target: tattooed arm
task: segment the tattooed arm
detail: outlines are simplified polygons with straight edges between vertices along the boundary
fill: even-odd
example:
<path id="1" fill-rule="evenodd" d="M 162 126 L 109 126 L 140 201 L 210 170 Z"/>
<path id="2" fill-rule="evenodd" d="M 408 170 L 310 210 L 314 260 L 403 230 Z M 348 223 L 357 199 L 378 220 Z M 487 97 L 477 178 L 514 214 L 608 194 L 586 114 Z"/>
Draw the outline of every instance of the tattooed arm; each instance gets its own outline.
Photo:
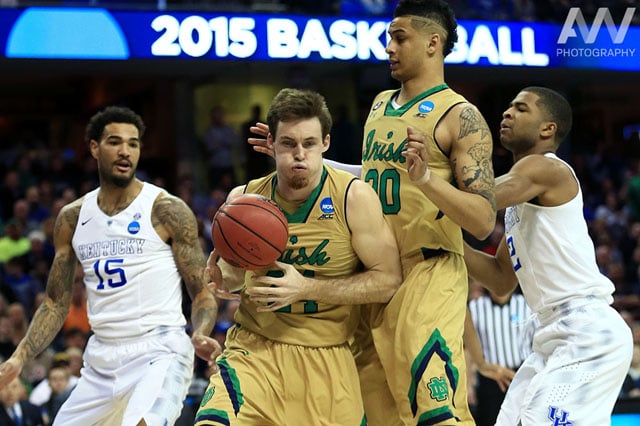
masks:
<path id="1" fill-rule="evenodd" d="M 45 298 L 35 313 L 25 336 L 9 359 L 0 365 L 0 388 L 4 387 L 20 374 L 25 363 L 31 360 L 48 347 L 62 327 L 70 306 L 72 291 L 76 268 L 78 261 L 73 250 L 71 243 L 80 210 L 81 200 L 78 200 L 62 208 L 56 220 L 53 236 L 55 255 L 48 278 Z"/>
<path id="2" fill-rule="evenodd" d="M 409 127 L 406 157 L 409 176 L 444 214 L 478 239 L 484 239 L 493 231 L 496 218 L 496 208 L 494 188 L 494 175 L 492 165 L 492 137 L 486 122 L 475 106 L 465 103 L 454 107 L 446 114 L 436 128 L 435 137 L 439 147 L 449 154 L 453 174 L 457 183 L 457 188 L 435 174 L 431 174 L 428 165 L 428 154 L 424 144 L 426 136 Z"/>
<path id="3" fill-rule="evenodd" d="M 198 229 L 196 219 L 189 207 L 180 198 L 163 193 L 155 202 L 152 215 L 153 225 L 160 236 L 166 241 L 170 243 L 177 266 L 192 302 L 191 319 L 193 329 L 192 339 L 197 355 L 212 364 L 221 351 L 220 344 L 209 336 L 217 319 L 217 304 L 212 294 L 206 286 L 207 278 L 205 274 L 205 260 L 204 251 L 198 237 Z"/>

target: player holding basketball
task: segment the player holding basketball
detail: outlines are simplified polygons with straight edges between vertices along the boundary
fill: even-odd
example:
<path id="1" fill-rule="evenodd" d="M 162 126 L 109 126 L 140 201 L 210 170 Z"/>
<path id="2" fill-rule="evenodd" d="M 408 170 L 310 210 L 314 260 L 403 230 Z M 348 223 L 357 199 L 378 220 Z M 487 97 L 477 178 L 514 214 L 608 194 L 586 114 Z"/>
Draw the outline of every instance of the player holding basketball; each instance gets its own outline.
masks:
<path id="1" fill-rule="evenodd" d="M 238 270 L 220 259 L 222 278 L 214 276 L 214 282 L 232 288 L 242 288 L 242 299 L 235 318 L 236 323 L 227 334 L 226 348 L 218 362 L 219 373 L 214 374 L 196 417 L 196 425 L 240 424 L 245 425 L 323 424 L 340 425 L 362 425 L 364 413 L 356 366 L 349 344 L 359 320 L 357 304 L 387 302 L 402 280 L 397 244 L 384 218 L 379 200 L 370 186 L 350 174 L 323 165 L 323 156 L 330 144 L 331 117 L 321 94 L 284 88 L 273 100 L 267 115 L 269 127 L 268 143 L 275 153 L 276 172 L 234 189 L 229 195 L 229 200 L 244 192 L 260 194 L 276 201 L 283 210 L 290 226 L 288 246 L 272 269 L 258 272 Z M 215 265 L 213 255 L 209 265 Z"/>
<path id="2" fill-rule="evenodd" d="M 426 424 L 474 424 L 467 402 L 463 333 L 468 289 L 467 272 L 463 258 L 462 227 L 478 239 L 485 239 L 495 226 L 494 176 L 491 162 L 492 140 L 488 126 L 477 108 L 447 86 L 444 79 L 444 58 L 452 49 L 457 38 L 455 17 L 446 3 L 436 0 L 403 0 L 398 4 L 388 31 L 390 38 L 386 50 L 390 60 L 391 76 L 401 82 L 401 89 L 381 92 L 374 100 L 364 128 L 362 178 L 378 192 L 386 218 L 393 230 L 399 245 L 405 281 L 381 313 L 373 312 L 372 337 L 402 421 L 392 415 L 393 409 L 372 346 L 365 344 L 359 359 L 369 425 Z M 251 139 L 252 143 L 260 145 L 260 140 Z"/>
<path id="3" fill-rule="evenodd" d="M 205 284 L 205 258 L 197 238 L 196 220 L 188 206 L 180 199 L 153 185 L 135 178 L 145 126 L 141 118 L 128 108 L 110 107 L 93 116 L 87 127 L 86 137 L 91 154 L 97 160 L 100 187 L 64 207 L 57 217 L 54 233 L 55 255 L 46 289 L 46 298 L 36 312 L 26 335 L 10 358 L 0 366 L 0 386 L 4 386 L 19 375 L 24 364 L 35 357 L 49 345 L 60 329 L 69 309 L 76 265 L 79 260 L 84 271 L 89 317 L 93 333 L 86 347 L 81 377 L 76 387 L 55 418 L 55 425 L 82 426 L 99 424 L 158 425 L 173 424 L 178 417 L 192 377 L 194 351 L 205 360 L 213 360 L 220 352 L 220 345 L 209 336 L 217 313 L 217 304 Z M 192 300 L 192 345 L 185 331 L 186 322 L 182 312 L 181 280 L 185 283 Z"/>
<path id="4" fill-rule="evenodd" d="M 611 414 L 632 358 L 632 338 L 630 330 L 618 312 L 611 307 L 614 284 L 598 270 L 593 247 L 583 215 L 581 189 L 573 169 L 554 154 L 571 128 L 572 110 L 566 99 L 553 90 L 540 87 L 529 87 L 521 90 L 503 114 L 500 131 L 500 142 L 512 152 L 515 163 L 507 174 L 496 180 L 496 202 L 498 208 L 505 208 L 505 234 L 494 257 L 465 245 L 465 258 L 471 275 L 497 294 L 508 294 L 519 282 L 527 302 L 539 321 L 533 340 L 533 352 L 518 370 L 509 388 L 497 420 L 497 425 L 610 425 Z"/>

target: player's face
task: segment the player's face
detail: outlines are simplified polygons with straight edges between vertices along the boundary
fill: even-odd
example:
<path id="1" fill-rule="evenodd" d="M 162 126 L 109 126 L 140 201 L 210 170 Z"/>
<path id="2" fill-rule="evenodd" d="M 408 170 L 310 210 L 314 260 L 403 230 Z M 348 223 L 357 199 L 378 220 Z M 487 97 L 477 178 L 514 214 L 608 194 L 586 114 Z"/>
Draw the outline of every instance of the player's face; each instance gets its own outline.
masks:
<path id="1" fill-rule="evenodd" d="M 123 123 L 110 123 L 105 127 L 100 141 L 91 141 L 91 150 L 93 157 L 97 159 L 98 171 L 100 176 L 101 182 L 113 184 L 118 187 L 125 187 L 133 180 L 140 157 L 140 153 L 141 143 L 138 130 L 133 124 Z"/>
<path id="2" fill-rule="evenodd" d="M 424 66 L 427 56 L 426 52 L 427 42 L 426 36 L 414 28 L 411 23 L 412 21 L 411 17 L 398 17 L 393 19 L 389 27 L 388 32 L 390 38 L 385 50 L 388 55 L 389 59 L 391 74 L 393 78 L 401 82 L 409 80 L 421 72 Z"/>
<path id="3" fill-rule="evenodd" d="M 275 139 L 273 145 L 278 179 L 283 181 L 287 186 L 293 189 L 301 189 L 311 185 L 315 186 L 320 178 L 323 164 L 322 157 L 329 147 L 329 136 L 323 139 L 321 125 L 318 117 L 304 119 L 288 122 L 279 122 L 277 128 Z"/>
<path id="4" fill-rule="evenodd" d="M 536 144 L 544 123 L 542 113 L 536 103 L 539 97 L 535 94 L 530 92 L 522 91 L 515 98 L 503 113 L 503 119 L 500 125 L 500 141 L 504 147 L 513 152 L 526 152 Z"/>

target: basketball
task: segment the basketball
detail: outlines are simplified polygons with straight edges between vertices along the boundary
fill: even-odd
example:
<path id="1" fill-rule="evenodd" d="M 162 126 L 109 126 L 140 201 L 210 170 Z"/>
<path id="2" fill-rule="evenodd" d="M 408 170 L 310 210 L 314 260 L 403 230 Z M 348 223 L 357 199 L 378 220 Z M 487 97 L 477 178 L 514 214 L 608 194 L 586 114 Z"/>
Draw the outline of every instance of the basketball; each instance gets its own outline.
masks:
<path id="1" fill-rule="evenodd" d="M 286 246 L 288 238 L 288 223 L 283 213 L 275 202 L 268 198 L 255 194 L 244 194 L 223 204 L 218 210 L 213 219 L 212 230 L 212 236 L 214 247 L 222 258 L 231 264 L 249 270 L 264 268 L 276 261 Z"/>

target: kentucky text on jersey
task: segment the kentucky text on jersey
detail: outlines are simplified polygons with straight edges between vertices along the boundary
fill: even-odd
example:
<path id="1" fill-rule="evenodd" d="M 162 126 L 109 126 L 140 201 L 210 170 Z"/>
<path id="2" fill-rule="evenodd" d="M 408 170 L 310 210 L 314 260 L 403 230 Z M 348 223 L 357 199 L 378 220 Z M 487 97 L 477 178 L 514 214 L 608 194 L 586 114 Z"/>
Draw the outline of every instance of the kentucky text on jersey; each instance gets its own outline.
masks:
<path id="1" fill-rule="evenodd" d="M 371 131 L 367 136 L 363 153 L 363 161 L 370 160 L 374 160 L 390 161 L 404 163 L 406 162 L 406 158 L 402 154 L 406 144 L 406 138 L 396 149 L 393 143 L 387 145 L 381 144 L 377 142 L 373 142 L 375 133 L 375 131 Z"/>
<path id="2" fill-rule="evenodd" d="M 134 238 L 124 238 L 122 239 L 100 241 L 89 244 L 82 244 L 78 246 L 78 252 L 79 260 L 85 260 L 104 256 L 108 256 L 130 254 L 142 254 L 143 252 L 144 239 Z"/>

